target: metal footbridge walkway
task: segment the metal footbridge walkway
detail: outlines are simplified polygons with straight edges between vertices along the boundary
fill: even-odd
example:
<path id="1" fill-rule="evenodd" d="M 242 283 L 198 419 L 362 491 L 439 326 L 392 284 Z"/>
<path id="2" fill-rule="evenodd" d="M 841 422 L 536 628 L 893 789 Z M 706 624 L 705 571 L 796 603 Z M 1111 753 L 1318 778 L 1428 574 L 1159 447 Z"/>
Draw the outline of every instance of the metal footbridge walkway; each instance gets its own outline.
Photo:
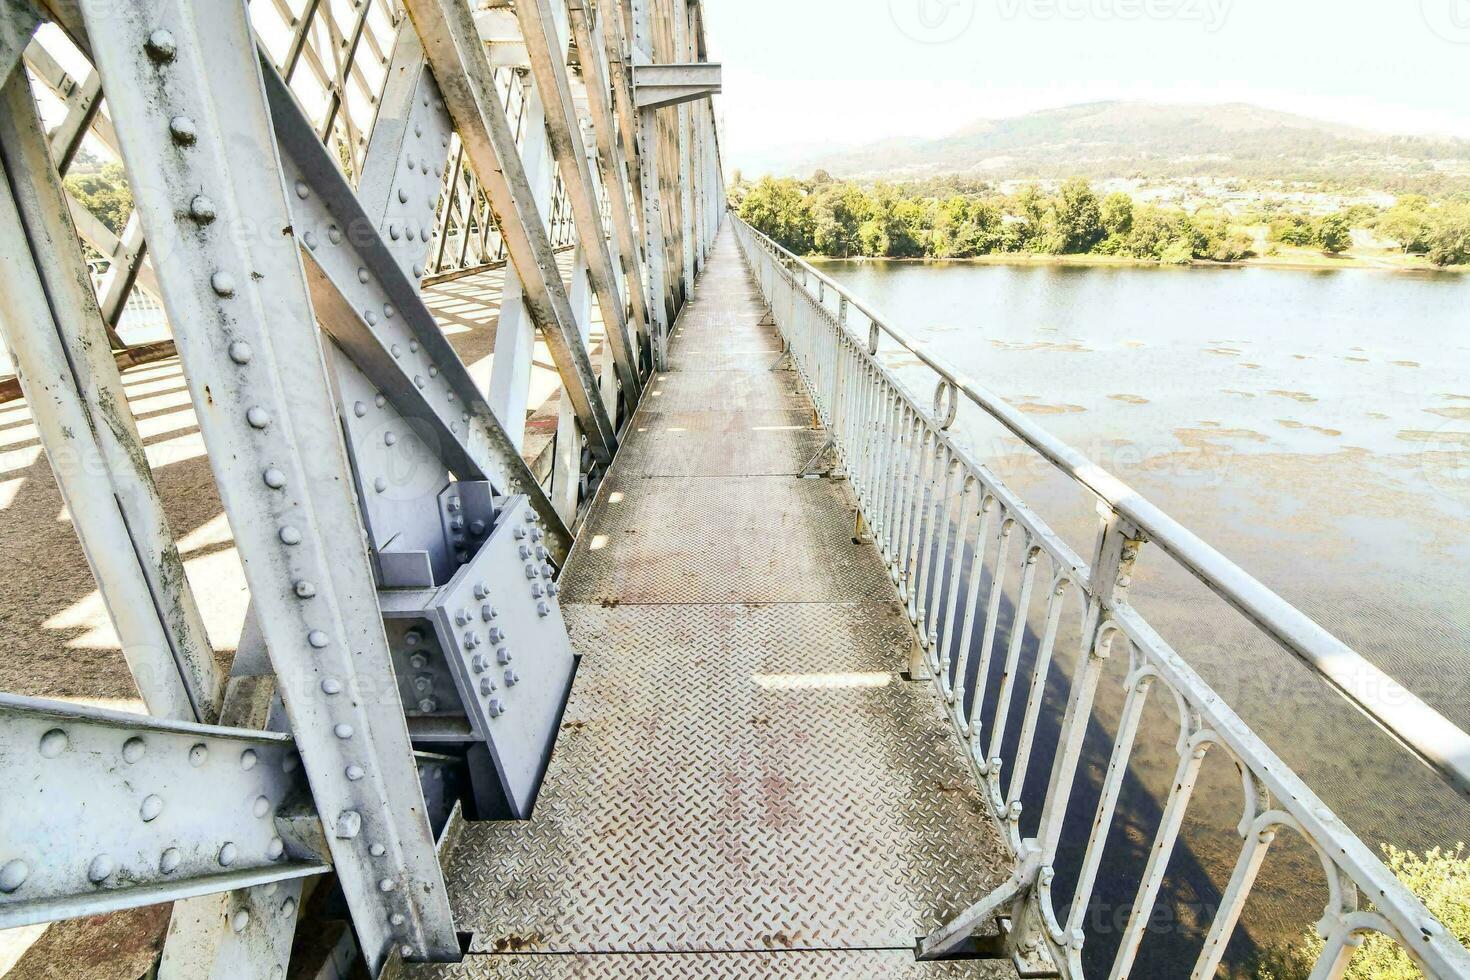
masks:
<path id="1" fill-rule="evenodd" d="M 528 822 L 465 824 L 447 852 L 446 871 L 457 924 L 474 935 L 464 964 L 406 968 L 405 977 L 954 977 L 1014 975 L 994 963 L 916 964 L 914 942 L 999 882 L 1009 859 L 983 808 L 964 754 L 928 684 L 904 679 L 913 634 L 884 563 L 872 543 L 854 542 L 855 506 L 842 483 L 799 475 L 823 443 L 797 373 L 788 366 L 773 370 L 783 346 L 727 226 L 673 331 L 667 371 L 655 374 L 563 574 L 562 608 L 581 663 L 542 793 Z"/>
<path id="2" fill-rule="evenodd" d="M 1306 682 L 1386 736 L 1374 764 L 1423 766 L 1458 806 L 1470 795 L 1470 735 L 1176 521 L 729 208 L 703 0 L 3 0 L 0 4 L 0 341 L 15 371 L 0 382 L 0 541 L 10 586 L 0 604 L 0 958 L 25 975 L 76 975 L 79 949 L 105 960 L 88 980 L 572 977 L 1215 977 L 1256 951 L 1250 902 L 1271 908 L 1311 980 L 1343 978 L 1363 950 L 1402 957 L 1432 978 L 1470 978 L 1470 951 L 1191 665 L 1193 638 L 1163 635 L 1129 599 L 1136 566 L 1156 561 L 1206 591 L 1229 631 L 1300 665 Z M 1095 524 L 1064 536 L 995 472 L 1014 448 L 1096 511 Z M 1258 876 L 1303 875 L 1316 895 L 1282 915 Z M 1174 867 L 1211 819 L 1212 874 L 1181 882 Z M 975 422 L 1000 428 L 1002 453 L 983 453 L 965 434 Z"/>

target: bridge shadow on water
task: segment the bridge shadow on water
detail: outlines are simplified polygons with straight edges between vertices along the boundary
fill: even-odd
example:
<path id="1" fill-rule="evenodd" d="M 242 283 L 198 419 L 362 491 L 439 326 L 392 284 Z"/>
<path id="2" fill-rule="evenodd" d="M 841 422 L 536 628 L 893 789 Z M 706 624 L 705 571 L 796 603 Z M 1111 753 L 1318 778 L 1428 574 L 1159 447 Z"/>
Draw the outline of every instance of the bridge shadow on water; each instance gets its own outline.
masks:
<path id="1" fill-rule="evenodd" d="M 1106 976 L 1111 969 L 1141 883 L 1178 758 L 1174 750 L 1179 730 L 1172 697 L 1156 684 L 1137 735 L 1082 926 L 1086 936 L 1083 959 L 1088 976 Z M 963 677 L 964 708 L 988 750 L 1001 705 L 999 695 L 1009 650 L 1018 627 L 1022 632 L 1000 745 L 1002 792 L 1010 799 L 1029 691 L 1041 650 L 1051 578 L 1048 557 L 1041 555 L 1027 610 L 1017 608 L 1022 533 L 1017 528 L 1003 557 L 1006 563 L 986 679 L 978 678 L 997 551 L 995 528 L 988 537 Z M 1210 814 L 1222 833 L 1222 846 L 1198 851 L 1188 822 L 1176 843 L 1131 977 L 1180 977 L 1193 966 L 1218 908 L 1240 841 L 1234 829 L 1239 807 L 1229 812 Z M 1065 925 L 1076 892 L 1117 729 L 1129 659 L 1126 641 L 1117 638 L 1091 712 L 1055 863 L 1052 896 L 1057 919 Z M 1084 607 L 1078 590 L 1069 590 L 1044 683 L 1025 780 L 1019 794 L 1021 838 L 1036 837 L 1079 654 Z M 932 620 L 941 656 L 947 653 L 952 683 L 961 663 L 965 598 L 972 588 L 978 534 L 973 521 L 962 551 L 954 555 L 956 525 L 929 546 L 930 575 L 920 597 L 921 609 L 937 609 Z M 1243 916 L 1226 951 L 1225 967 L 1246 968 L 1270 939 L 1256 939 Z M 1217 772 L 1202 771 L 1191 814 L 1202 807 L 1205 782 L 1225 774 L 1217 767 L 1222 761 L 1239 799 L 1239 778 L 1233 765 L 1216 752 Z M 947 599 L 959 576 L 954 629 L 949 630 Z M 1302 913 L 1302 922 L 1314 920 L 1316 914 Z"/>

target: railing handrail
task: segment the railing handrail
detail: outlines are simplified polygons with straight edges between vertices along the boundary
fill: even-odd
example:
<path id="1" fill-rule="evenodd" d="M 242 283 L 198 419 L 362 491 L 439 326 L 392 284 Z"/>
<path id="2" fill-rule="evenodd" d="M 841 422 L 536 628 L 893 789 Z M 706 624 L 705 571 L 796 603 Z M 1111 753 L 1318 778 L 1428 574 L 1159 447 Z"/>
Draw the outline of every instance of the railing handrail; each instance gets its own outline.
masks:
<path id="1" fill-rule="evenodd" d="M 1302 660 L 1347 700 L 1465 797 L 1470 799 L 1470 735 L 1458 726 L 1135 490 L 943 360 L 830 277 L 731 213 L 733 218 L 776 255 L 799 265 L 805 274 L 814 276 L 883 332 L 1030 447 L 1140 530 L 1146 537 L 1298 659 Z"/>

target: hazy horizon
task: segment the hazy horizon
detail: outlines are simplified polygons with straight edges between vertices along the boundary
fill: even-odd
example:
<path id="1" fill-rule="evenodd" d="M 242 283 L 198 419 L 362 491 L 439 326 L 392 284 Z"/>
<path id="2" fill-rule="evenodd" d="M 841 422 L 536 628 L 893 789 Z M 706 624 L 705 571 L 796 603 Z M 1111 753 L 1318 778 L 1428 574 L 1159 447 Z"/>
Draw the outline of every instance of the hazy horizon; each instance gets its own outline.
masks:
<path id="1" fill-rule="evenodd" d="M 705 0 L 712 59 L 724 62 L 725 86 L 717 102 L 727 172 L 758 173 L 812 149 L 834 150 L 894 138 L 942 138 L 977 122 L 1088 103 L 1121 101 L 1200 106 L 1242 103 L 1389 134 L 1470 137 L 1470 110 L 1463 98 L 1470 47 L 1470 0 L 1299 0 L 1289 6 L 1265 0 L 861 0 L 778 3 L 773 0 Z"/>

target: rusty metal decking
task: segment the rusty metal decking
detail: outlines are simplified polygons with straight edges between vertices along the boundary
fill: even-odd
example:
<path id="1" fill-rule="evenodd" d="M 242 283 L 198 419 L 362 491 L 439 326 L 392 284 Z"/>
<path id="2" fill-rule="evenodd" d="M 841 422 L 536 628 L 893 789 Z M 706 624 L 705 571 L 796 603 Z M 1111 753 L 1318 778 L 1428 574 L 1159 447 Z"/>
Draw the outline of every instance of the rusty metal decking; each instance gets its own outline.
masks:
<path id="1" fill-rule="evenodd" d="M 669 370 L 652 381 L 564 573 L 564 611 L 583 660 L 547 779 L 531 821 L 466 824 L 446 859 L 456 923 L 473 936 L 463 965 L 403 967 L 407 977 L 651 976 L 910 977 L 1010 976 L 1009 965 L 975 962 L 920 964 L 912 959 L 913 942 L 992 888 L 1009 870 L 1007 853 L 984 813 L 965 758 L 928 685 L 902 678 L 912 632 L 875 549 L 853 539 L 854 509 L 842 483 L 797 475 L 823 441 L 794 372 L 771 369 L 782 349 L 727 228 L 675 333 Z"/>

